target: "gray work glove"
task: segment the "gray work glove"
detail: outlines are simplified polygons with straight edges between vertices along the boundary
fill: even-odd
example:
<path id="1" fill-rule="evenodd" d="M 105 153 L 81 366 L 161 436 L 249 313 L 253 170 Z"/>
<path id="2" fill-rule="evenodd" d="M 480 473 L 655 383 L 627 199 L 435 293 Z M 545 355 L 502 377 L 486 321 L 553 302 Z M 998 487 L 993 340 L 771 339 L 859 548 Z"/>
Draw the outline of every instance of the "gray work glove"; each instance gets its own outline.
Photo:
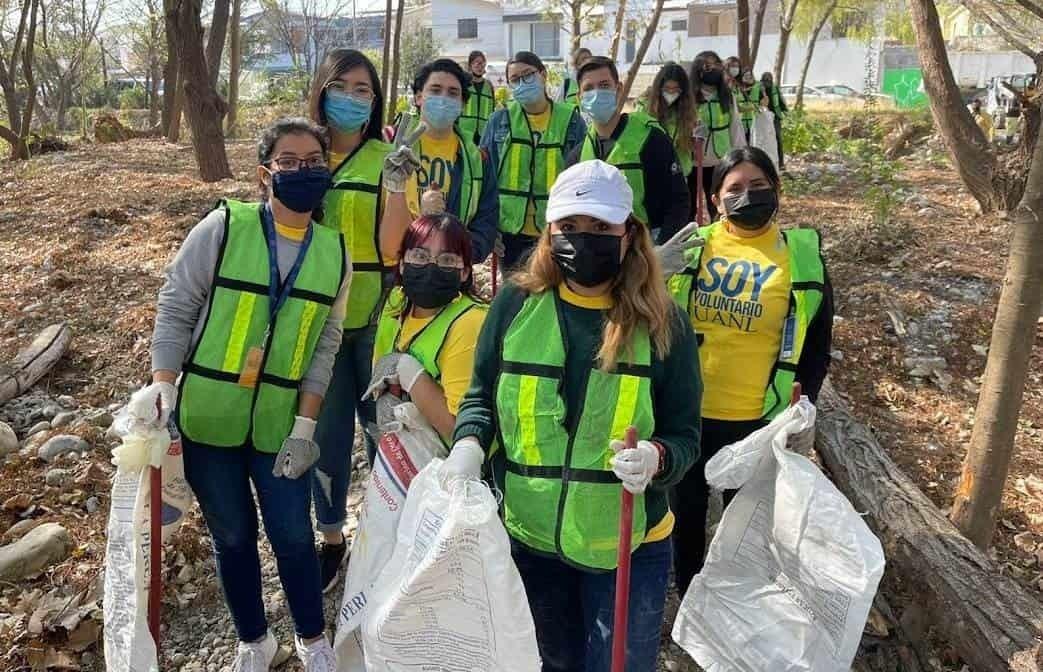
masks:
<path id="1" fill-rule="evenodd" d="M 421 165 L 419 160 L 412 148 L 412 146 L 426 130 L 426 126 L 422 121 L 412 131 L 407 133 L 402 129 L 401 136 L 396 143 L 397 148 L 385 157 L 383 168 L 382 183 L 385 190 L 392 193 L 404 193 L 410 177 Z"/>
<path id="2" fill-rule="evenodd" d="M 705 245 L 705 240 L 697 235 L 698 223 L 690 222 L 665 243 L 656 247 L 655 252 L 659 259 L 665 278 L 679 273 L 687 267 L 694 256 L 692 250 Z"/>
<path id="3" fill-rule="evenodd" d="M 319 447 L 313 440 L 316 424 L 315 420 L 301 416 L 296 416 L 294 425 L 289 436 L 285 439 L 276 457 L 273 472 L 273 476 L 296 479 L 307 472 L 319 459 L 320 451 Z"/>
<path id="4" fill-rule="evenodd" d="M 399 386 L 404 392 L 409 393 L 418 379 L 425 371 L 423 364 L 407 353 L 393 352 L 383 357 L 374 364 L 372 377 L 369 386 L 361 397 L 362 400 L 371 399 L 377 399 L 392 387 Z"/>
<path id="5" fill-rule="evenodd" d="M 440 215 L 446 212 L 446 198 L 444 193 L 435 185 L 425 191 L 422 195 L 420 203 L 420 215 Z"/>

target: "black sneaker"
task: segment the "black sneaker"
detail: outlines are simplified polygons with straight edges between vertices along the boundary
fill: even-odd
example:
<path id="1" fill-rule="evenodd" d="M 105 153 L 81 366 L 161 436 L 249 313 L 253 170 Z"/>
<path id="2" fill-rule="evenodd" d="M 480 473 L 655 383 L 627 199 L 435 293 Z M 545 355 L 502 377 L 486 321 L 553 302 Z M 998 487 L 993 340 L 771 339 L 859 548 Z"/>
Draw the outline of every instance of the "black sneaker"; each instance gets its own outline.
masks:
<path id="1" fill-rule="evenodd" d="M 343 564 L 347 551 L 346 539 L 339 544 L 334 544 L 322 543 L 319 551 L 320 571 L 323 593 L 327 593 L 335 587 L 338 581 L 340 567 Z"/>

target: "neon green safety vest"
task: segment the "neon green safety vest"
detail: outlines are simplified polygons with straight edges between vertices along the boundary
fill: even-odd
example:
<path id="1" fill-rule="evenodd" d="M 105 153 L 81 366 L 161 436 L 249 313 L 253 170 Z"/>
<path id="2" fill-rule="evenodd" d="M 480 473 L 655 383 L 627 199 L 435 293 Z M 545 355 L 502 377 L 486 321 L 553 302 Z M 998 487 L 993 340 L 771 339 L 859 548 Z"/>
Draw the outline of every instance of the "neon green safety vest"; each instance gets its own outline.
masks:
<path id="1" fill-rule="evenodd" d="M 737 105 L 740 112 L 742 122 L 746 130 L 750 130 L 754 121 L 759 104 L 762 97 L 760 82 L 755 82 L 752 87 L 748 92 L 740 86 L 736 86 L 735 91 L 737 98 Z"/>
<path id="2" fill-rule="evenodd" d="M 239 447 L 249 443 L 262 453 L 277 453 L 294 424 L 301 378 L 307 371 L 327 317 L 347 270 L 343 238 L 330 228 L 314 225 L 312 239 L 291 292 L 269 328 L 269 256 L 261 215 L 262 204 L 228 200 L 217 206 L 226 209 L 224 234 L 210 295 L 210 305 L 202 333 L 186 364 L 180 384 L 178 423 L 182 433 L 192 441 L 219 447 Z M 254 388 L 238 384 L 250 349 L 263 346 L 262 369 Z"/>
<path id="3" fill-rule="evenodd" d="M 653 129 L 663 130 L 657 121 L 647 113 L 636 111 L 628 114 L 626 126 L 606 158 L 597 155 L 597 143 L 596 130 L 592 129 L 585 139 L 581 150 L 580 161 L 601 159 L 621 170 L 633 192 L 633 214 L 641 223 L 649 224 L 645 201 L 644 167 L 640 155 Z"/>
<path id="4" fill-rule="evenodd" d="M 719 158 L 725 157 L 732 148 L 730 129 L 731 125 L 731 111 L 723 109 L 715 92 L 713 99 L 698 105 L 698 115 L 708 131 L 709 135 L 708 142 L 712 142 L 714 155 Z"/>
<path id="5" fill-rule="evenodd" d="M 380 195 L 381 177 L 384 158 L 393 149 L 391 145 L 372 139 L 367 139 L 336 168 L 332 176 L 333 184 L 325 197 L 323 223 L 341 232 L 350 255 L 353 272 L 344 325 L 345 330 L 359 329 L 373 323 L 377 317 L 383 291 L 382 275 L 392 269 L 383 266 L 379 246 L 379 230 L 382 208 Z"/>
<path id="6" fill-rule="evenodd" d="M 575 107 L 562 103 L 551 103 L 551 115 L 547 130 L 539 137 L 539 143 L 535 144 L 528 116 L 520 104 L 513 102 L 508 105 L 510 124 L 510 135 L 500 147 L 498 172 L 499 178 L 500 218 L 499 229 L 505 233 L 516 234 L 524 227 L 528 205 L 531 200 L 535 207 L 535 220 L 537 228 L 542 231 L 544 226 L 546 206 L 550 189 L 565 162 L 565 143 L 570 120 L 578 113 Z"/>
<path id="7" fill-rule="evenodd" d="M 458 160 L 462 162 L 461 182 L 459 186 L 460 196 L 455 213 L 465 227 L 469 227 L 477 213 L 482 192 L 484 169 L 481 152 L 472 140 L 460 132 L 458 128 L 453 129 L 459 140 Z M 420 195 L 407 188 L 407 205 L 412 213 L 420 213 L 419 201 Z M 420 155 L 420 138 L 413 146 L 415 154 Z M 395 133 L 409 133 L 411 128 L 398 128 Z M 445 194 L 448 202 L 450 194 Z M 454 184 L 449 189 L 456 188 Z"/>
<path id="8" fill-rule="evenodd" d="M 670 137 L 674 145 L 677 158 L 683 173 L 687 178 L 690 175 L 694 167 L 694 160 L 691 151 L 683 152 L 678 145 L 678 135 L 677 116 L 673 113 L 669 113 L 665 122 L 661 122 L 662 127 Z M 638 99 L 635 105 L 636 109 L 649 114 L 647 98 L 642 97 Z M 688 129 L 688 134 L 691 135 L 691 129 Z"/>
<path id="9" fill-rule="evenodd" d="M 440 380 L 441 372 L 437 362 L 449 332 L 458 319 L 473 309 L 486 311 L 486 307 L 478 304 L 468 296 L 462 294 L 444 307 L 405 345 L 398 342 L 406 303 L 404 292 L 399 286 L 390 293 L 379 322 L 374 349 L 374 362 L 393 352 L 407 352 L 419 361 L 424 367 L 426 372 L 436 381 Z"/>
<path id="10" fill-rule="evenodd" d="M 473 141 L 476 137 L 480 138 L 495 107 L 495 100 L 493 86 L 487 79 L 483 79 L 476 87 L 474 82 L 468 86 L 469 96 L 467 102 L 457 123 L 459 130 L 467 137 Z"/>
<path id="11" fill-rule="evenodd" d="M 781 106 L 781 100 L 778 86 L 771 86 L 768 94 L 772 112 L 776 115 L 777 119 L 783 112 Z"/>
<path id="12" fill-rule="evenodd" d="M 580 103 L 580 91 L 578 82 L 571 77 L 565 77 L 562 87 L 562 102 L 573 105 L 578 107 Z"/>
<path id="13" fill-rule="evenodd" d="M 812 229 L 792 229 L 781 232 L 787 244 L 790 260 L 791 288 L 789 306 L 789 316 L 785 322 L 781 348 L 770 377 L 762 410 L 762 419 L 769 420 L 788 407 L 797 368 L 810 324 L 820 309 L 823 298 L 825 274 L 818 232 Z M 668 280 L 668 288 L 675 301 L 691 315 L 695 307 L 696 281 L 700 271 L 701 252 L 705 248 L 699 247 L 688 267 Z M 708 241 L 722 226 L 720 221 L 698 229 L 698 235 Z M 792 328 L 793 334 L 784 333 Z"/>
<path id="14" fill-rule="evenodd" d="M 566 409 L 561 392 L 567 348 L 559 318 L 560 298 L 555 290 L 528 296 L 503 338 L 501 367 L 495 394 L 497 421 L 507 463 L 504 485 L 504 524 L 512 537 L 536 551 L 555 555 L 579 567 L 607 570 L 616 569 L 621 485 L 610 468 L 610 440 L 623 439 L 628 426 L 636 426 L 639 438 L 651 438 L 654 428 L 651 382 L 651 343 L 646 330 L 638 334 L 631 345 L 632 356 L 621 360 L 612 374 L 593 368 L 587 382 L 584 401 L 574 426 L 565 427 Z M 637 549 L 647 533 L 643 495 L 635 495 L 632 548 Z"/>

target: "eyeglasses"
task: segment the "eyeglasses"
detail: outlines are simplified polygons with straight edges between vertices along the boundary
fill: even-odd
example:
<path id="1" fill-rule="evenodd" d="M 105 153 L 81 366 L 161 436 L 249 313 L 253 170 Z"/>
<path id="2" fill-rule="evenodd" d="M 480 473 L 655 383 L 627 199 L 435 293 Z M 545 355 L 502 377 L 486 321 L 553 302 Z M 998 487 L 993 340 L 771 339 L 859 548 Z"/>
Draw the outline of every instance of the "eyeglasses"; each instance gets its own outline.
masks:
<path id="1" fill-rule="evenodd" d="M 343 81 L 335 80 L 328 83 L 325 88 L 328 91 L 352 95 L 364 99 L 371 100 L 374 98 L 374 94 L 368 85 L 362 84 L 355 85 L 350 91 Z"/>
<path id="2" fill-rule="evenodd" d="M 405 263 L 421 266 L 425 266 L 434 263 L 440 268 L 445 269 L 454 269 L 459 270 L 464 268 L 464 262 L 461 256 L 455 253 L 445 252 L 434 255 L 425 248 L 417 247 L 408 249 L 404 256 Z"/>
<path id="3" fill-rule="evenodd" d="M 507 83 L 512 87 L 516 87 L 523 83 L 526 84 L 531 84 L 536 81 L 537 71 L 533 71 L 528 73 L 510 78 Z"/>
<path id="4" fill-rule="evenodd" d="M 285 156 L 272 159 L 269 163 L 275 165 L 279 171 L 290 172 L 296 171 L 303 168 L 312 169 L 324 168 L 328 166 L 325 158 L 320 155 L 316 155 L 303 158 L 292 156 Z"/>

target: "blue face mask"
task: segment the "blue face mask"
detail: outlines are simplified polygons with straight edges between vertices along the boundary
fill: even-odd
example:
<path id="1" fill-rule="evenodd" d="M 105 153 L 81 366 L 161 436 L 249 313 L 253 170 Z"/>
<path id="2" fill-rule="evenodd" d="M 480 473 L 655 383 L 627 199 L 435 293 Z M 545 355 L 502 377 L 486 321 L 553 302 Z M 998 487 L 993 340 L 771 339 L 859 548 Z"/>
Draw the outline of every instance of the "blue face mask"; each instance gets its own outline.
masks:
<path id="1" fill-rule="evenodd" d="M 450 98 L 446 96 L 431 96 L 425 95 L 422 110 L 422 116 L 431 127 L 437 130 L 445 130 L 451 127 L 460 115 L 462 110 L 462 102 L 458 99 Z"/>
<path id="2" fill-rule="evenodd" d="M 615 89 L 596 89 L 589 91 L 583 92 L 581 96 L 581 108 L 586 113 L 597 123 L 605 124 L 615 115 L 617 107 L 617 94 Z"/>
<path id="3" fill-rule="evenodd" d="M 279 171 L 272 173 L 272 194 L 284 205 L 291 210 L 298 213 L 310 213 L 320 206 L 325 195 L 331 184 L 331 173 L 327 167 L 320 168 L 302 168 L 296 171 Z"/>
<path id="4" fill-rule="evenodd" d="M 370 118 L 372 109 L 372 101 L 360 98 L 344 92 L 327 88 L 323 106 L 324 112 L 330 126 L 338 131 L 347 132 L 354 132 L 363 127 Z"/>
<path id="5" fill-rule="evenodd" d="M 519 82 L 518 85 L 511 89 L 514 100 L 523 105 L 531 104 L 541 100 L 546 96 L 544 85 L 542 79 L 537 75 L 532 83 Z"/>

